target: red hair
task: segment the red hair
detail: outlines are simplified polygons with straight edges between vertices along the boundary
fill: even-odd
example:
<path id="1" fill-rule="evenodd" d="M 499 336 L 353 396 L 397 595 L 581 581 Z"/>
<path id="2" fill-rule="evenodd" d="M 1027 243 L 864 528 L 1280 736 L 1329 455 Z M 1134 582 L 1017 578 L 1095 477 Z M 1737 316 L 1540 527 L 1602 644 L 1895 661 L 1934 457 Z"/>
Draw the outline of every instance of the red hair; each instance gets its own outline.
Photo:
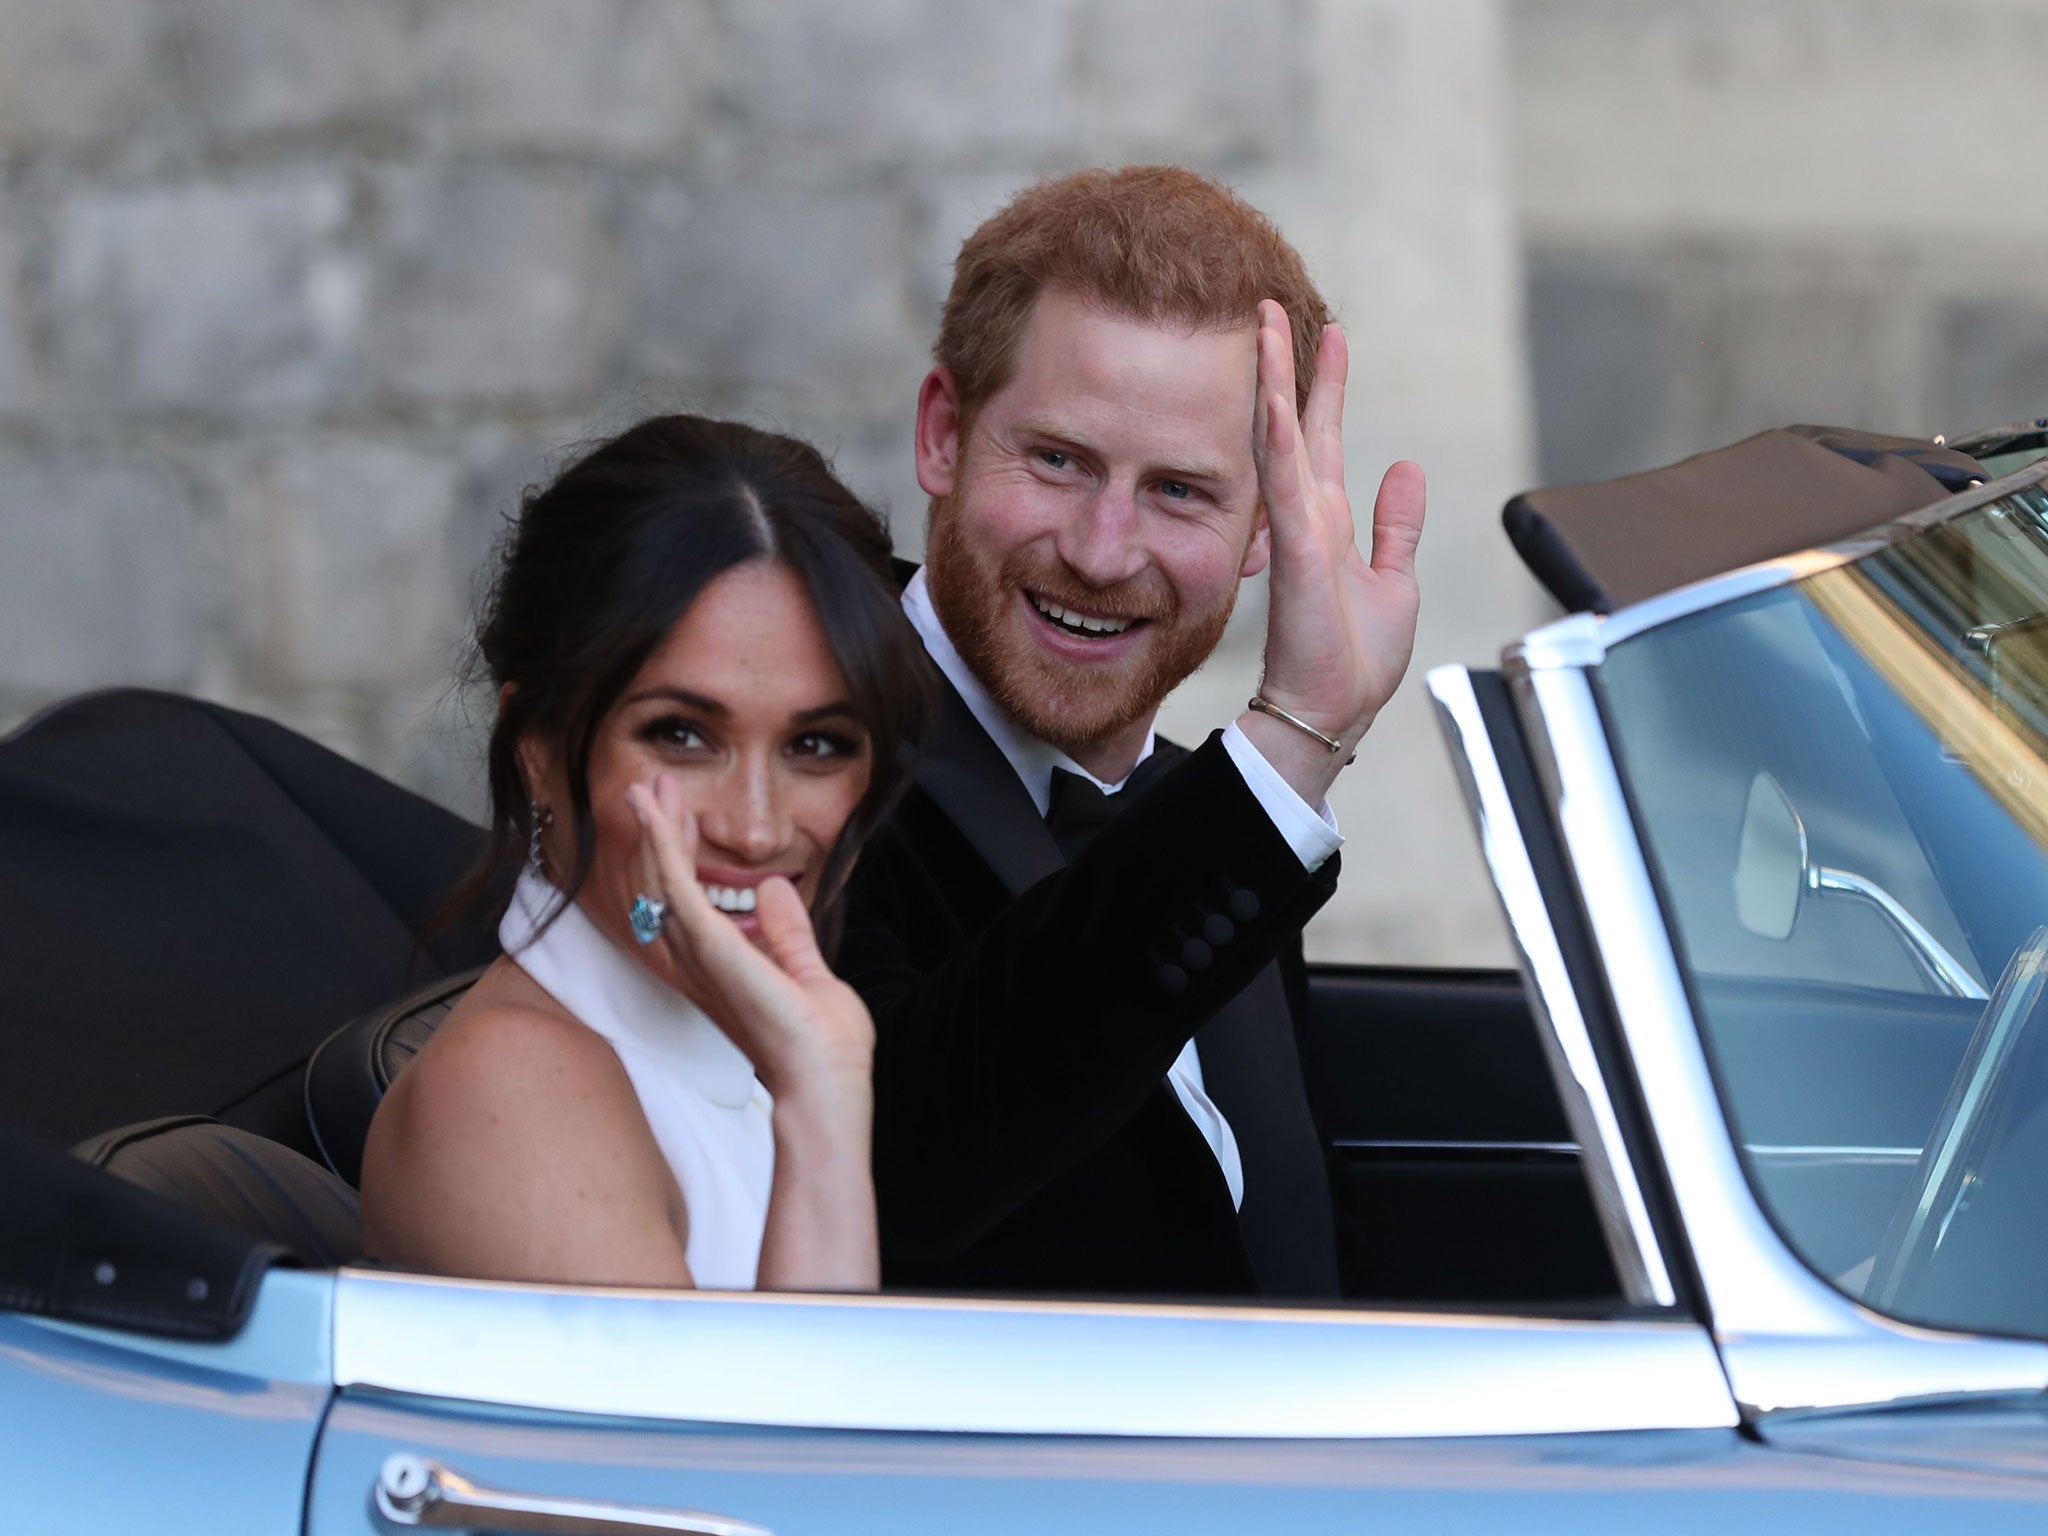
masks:
<path id="1" fill-rule="evenodd" d="M 1085 170 L 1028 187 L 969 236 L 959 253 L 934 352 L 936 361 L 952 373 L 963 420 L 1005 385 L 1014 372 L 1019 344 L 1040 292 L 1050 286 L 1066 288 L 1120 316 L 1199 329 L 1230 328 L 1255 322 L 1258 302 L 1273 298 L 1286 309 L 1292 325 L 1298 411 L 1305 408 L 1321 334 L 1331 315 L 1299 256 L 1267 219 L 1224 185 L 1177 166 Z"/>

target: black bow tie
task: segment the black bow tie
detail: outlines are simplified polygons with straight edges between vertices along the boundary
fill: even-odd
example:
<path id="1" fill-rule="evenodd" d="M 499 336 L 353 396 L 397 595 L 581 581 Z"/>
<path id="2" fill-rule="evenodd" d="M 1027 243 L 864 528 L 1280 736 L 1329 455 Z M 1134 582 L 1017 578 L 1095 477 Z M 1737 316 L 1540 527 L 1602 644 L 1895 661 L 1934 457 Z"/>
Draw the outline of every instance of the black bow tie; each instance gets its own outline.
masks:
<path id="1" fill-rule="evenodd" d="M 1091 779 L 1056 766 L 1053 770 L 1046 822 L 1069 865 L 1078 859 L 1098 831 L 1147 788 L 1167 766 L 1166 755 L 1156 751 L 1139 764 L 1115 793 L 1104 793 Z"/>

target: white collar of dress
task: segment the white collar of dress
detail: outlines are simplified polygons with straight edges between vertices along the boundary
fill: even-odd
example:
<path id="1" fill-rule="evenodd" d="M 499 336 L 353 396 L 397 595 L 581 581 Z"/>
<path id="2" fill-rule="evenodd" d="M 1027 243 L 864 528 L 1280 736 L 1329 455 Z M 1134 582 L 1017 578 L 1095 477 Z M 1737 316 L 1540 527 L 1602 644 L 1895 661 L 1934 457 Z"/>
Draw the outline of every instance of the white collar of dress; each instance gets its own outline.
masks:
<path id="1" fill-rule="evenodd" d="M 576 1018 L 612 1043 L 652 1056 L 713 1103 L 732 1109 L 748 1105 L 758 1089 L 750 1060 L 698 1006 L 627 953 L 540 872 L 529 866 L 520 876 L 498 934 L 505 953 Z"/>

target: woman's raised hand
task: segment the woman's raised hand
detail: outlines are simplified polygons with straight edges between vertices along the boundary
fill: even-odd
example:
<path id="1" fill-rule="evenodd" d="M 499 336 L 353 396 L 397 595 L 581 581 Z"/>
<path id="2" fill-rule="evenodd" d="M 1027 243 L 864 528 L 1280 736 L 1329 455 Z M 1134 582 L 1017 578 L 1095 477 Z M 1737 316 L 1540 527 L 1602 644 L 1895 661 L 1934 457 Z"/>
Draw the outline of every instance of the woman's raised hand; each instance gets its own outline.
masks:
<path id="1" fill-rule="evenodd" d="M 780 1101 L 789 1095 L 829 1089 L 833 1082 L 852 1081 L 866 1094 L 873 1049 L 873 1021 L 858 995 L 832 972 L 819 951 L 809 912 L 791 882 L 777 876 L 758 885 L 755 912 L 763 940 L 758 948 L 708 898 L 696 876 L 697 826 L 674 780 L 665 773 L 628 791 L 629 802 L 642 829 L 638 859 L 645 892 L 667 903 L 660 936 L 681 987 L 749 1057 L 766 1088 Z"/>

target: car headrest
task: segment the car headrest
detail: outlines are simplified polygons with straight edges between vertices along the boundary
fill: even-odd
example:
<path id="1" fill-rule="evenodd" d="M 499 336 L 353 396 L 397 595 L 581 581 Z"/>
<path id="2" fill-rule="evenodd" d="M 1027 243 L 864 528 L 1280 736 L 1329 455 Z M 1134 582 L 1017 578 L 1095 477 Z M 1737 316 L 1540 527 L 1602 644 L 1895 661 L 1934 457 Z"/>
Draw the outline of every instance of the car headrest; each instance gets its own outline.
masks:
<path id="1" fill-rule="evenodd" d="M 1843 540 L 1958 492 L 1989 477 L 1975 459 L 1930 442 L 1830 427 L 1794 426 L 1766 432 L 1665 467 L 1604 481 L 1525 492 L 1508 501 L 1502 517 L 1510 538 L 1528 568 L 1566 609 L 1607 612 L 1724 571 Z"/>
<path id="2" fill-rule="evenodd" d="M 485 968 L 478 967 L 431 983 L 340 1028 L 318 1046 L 308 1062 L 304 1082 L 305 1108 L 314 1141 L 330 1168 L 351 1186 L 360 1186 L 362 1152 L 375 1111 L 393 1081 L 424 1045 Z"/>
<path id="3" fill-rule="evenodd" d="M 263 1243 L 278 1246 L 306 1265 L 325 1268 L 354 1261 L 363 1251 L 357 1194 L 333 1174 L 287 1146 L 202 1116 L 172 1116 L 130 1125 L 96 1135 L 72 1149 L 75 1158 L 114 1174 L 212 1222 Z"/>

